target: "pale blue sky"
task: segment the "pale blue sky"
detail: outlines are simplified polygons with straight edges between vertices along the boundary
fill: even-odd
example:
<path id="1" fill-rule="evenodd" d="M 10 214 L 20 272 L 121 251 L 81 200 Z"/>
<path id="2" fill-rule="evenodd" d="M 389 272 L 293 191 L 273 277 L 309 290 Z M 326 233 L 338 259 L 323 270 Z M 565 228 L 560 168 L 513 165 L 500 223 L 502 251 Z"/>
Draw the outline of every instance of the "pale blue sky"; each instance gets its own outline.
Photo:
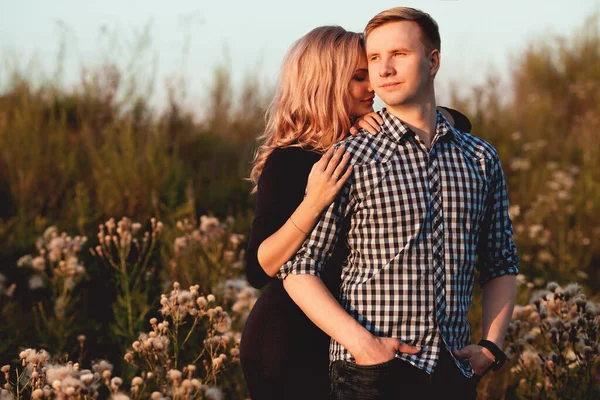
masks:
<path id="1" fill-rule="evenodd" d="M 437 79 L 440 98 L 444 100 L 444 89 L 452 79 L 468 86 L 482 81 L 489 72 L 506 73 L 510 67 L 511 56 L 518 55 L 532 39 L 556 34 L 569 35 L 591 14 L 600 10 L 600 0 L 429 0 L 396 2 L 381 0 L 353 1 L 306 0 L 302 1 L 240 0 L 203 1 L 199 0 L 144 1 L 120 0 L 87 1 L 83 0 L 0 0 L 0 49 L 5 57 L 17 57 L 22 63 L 37 54 L 39 63 L 47 72 L 54 71 L 61 34 L 65 38 L 67 46 L 66 83 L 76 83 L 82 66 L 93 67 L 105 59 L 128 62 L 132 52 L 126 43 L 151 22 L 152 53 L 157 59 L 157 100 L 164 99 L 162 91 L 165 76 L 172 73 L 185 76 L 189 100 L 201 108 L 215 66 L 224 62 L 232 71 L 237 85 L 241 84 L 247 71 L 256 71 L 270 83 L 276 80 L 281 60 L 292 42 L 316 26 L 337 23 L 348 30 L 361 31 L 368 20 L 378 12 L 397 5 L 417 7 L 430 13 L 439 22 L 442 39 L 442 69 Z M 151 53 L 136 61 L 151 74 Z M 112 43 L 101 33 L 103 25 L 119 39 Z M 184 59 L 186 44 L 188 57 Z"/>

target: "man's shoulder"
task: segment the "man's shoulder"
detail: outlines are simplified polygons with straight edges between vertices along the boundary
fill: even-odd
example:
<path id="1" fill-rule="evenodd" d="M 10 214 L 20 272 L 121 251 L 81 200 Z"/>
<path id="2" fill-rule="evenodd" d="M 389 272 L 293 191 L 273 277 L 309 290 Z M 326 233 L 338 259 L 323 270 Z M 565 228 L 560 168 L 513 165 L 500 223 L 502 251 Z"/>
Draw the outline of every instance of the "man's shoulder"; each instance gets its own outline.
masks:
<path id="1" fill-rule="evenodd" d="M 350 162 L 354 165 L 368 164 L 376 162 L 383 162 L 389 158 L 393 153 L 392 143 L 386 134 L 380 132 L 374 135 L 362 129 L 356 135 L 350 136 L 335 145 L 338 146 L 344 146 L 345 151 L 349 153 L 351 158 Z"/>
<path id="2" fill-rule="evenodd" d="M 484 159 L 495 161 L 499 160 L 499 156 L 497 150 L 488 142 L 482 138 L 473 134 L 455 130 L 458 134 L 461 141 L 463 151 L 471 158 Z"/>

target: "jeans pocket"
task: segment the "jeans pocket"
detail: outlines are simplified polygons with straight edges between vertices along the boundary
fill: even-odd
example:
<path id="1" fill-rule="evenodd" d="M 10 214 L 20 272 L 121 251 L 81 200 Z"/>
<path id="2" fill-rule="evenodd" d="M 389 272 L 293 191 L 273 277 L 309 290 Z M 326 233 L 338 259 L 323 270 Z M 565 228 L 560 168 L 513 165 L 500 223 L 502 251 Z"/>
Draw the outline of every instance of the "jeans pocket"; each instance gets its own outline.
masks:
<path id="1" fill-rule="evenodd" d="M 397 359 L 393 359 L 383 363 L 372 365 L 361 365 L 351 362 L 338 360 L 333 363 L 331 374 L 332 384 L 332 393 L 336 399 L 353 400 L 377 400 L 389 398 L 385 395 L 390 391 L 392 372 L 391 364 Z"/>
<path id="2" fill-rule="evenodd" d="M 360 365 L 356 363 L 346 361 L 346 363 L 345 367 L 349 369 L 362 370 L 377 370 L 384 369 L 393 363 L 398 359 L 396 358 L 392 358 L 392 359 L 385 362 L 376 364 L 368 365 Z"/>

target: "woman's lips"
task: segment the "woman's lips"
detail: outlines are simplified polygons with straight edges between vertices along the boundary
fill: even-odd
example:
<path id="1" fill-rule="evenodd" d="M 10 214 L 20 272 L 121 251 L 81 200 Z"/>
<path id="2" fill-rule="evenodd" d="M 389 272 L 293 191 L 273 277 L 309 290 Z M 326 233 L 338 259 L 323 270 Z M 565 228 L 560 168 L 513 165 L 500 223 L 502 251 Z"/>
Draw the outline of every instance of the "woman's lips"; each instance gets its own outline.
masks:
<path id="1" fill-rule="evenodd" d="M 370 97 L 372 98 L 365 99 L 360 101 L 366 104 L 371 105 L 374 103 L 374 97 Z"/>

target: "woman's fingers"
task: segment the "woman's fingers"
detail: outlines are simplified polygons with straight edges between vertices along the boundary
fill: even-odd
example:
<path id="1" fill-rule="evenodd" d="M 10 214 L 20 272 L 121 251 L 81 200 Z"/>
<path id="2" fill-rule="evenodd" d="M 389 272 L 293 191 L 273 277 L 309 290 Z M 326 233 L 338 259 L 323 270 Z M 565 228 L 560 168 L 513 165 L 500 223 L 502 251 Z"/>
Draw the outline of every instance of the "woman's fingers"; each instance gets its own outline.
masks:
<path id="1" fill-rule="evenodd" d="M 341 159 L 341 160 L 333 172 L 332 177 L 336 180 L 337 180 L 344 174 L 346 165 L 348 164 L 349 158 L 349 153 L 344 153 Z"/>
<path id="2" fill-rule="evenodd" d="M 328 164 L 334 153 L 334 148 L 330 147 L 323 155 L 319 161 L 317 162 L 320 163 L 321 170 L 325 170 L 327 168 Z"/>
<path id="3" fill-rule="evenodd" d="M 379 132 L 379 125 L 373 122 L 373 120 L 368 117 L 363 118 L 365 119 L 361 119 L 358 123 L 359 127 L 365 130 L 371 134 L 374 135 Z"/>
<path id="4" fill-rule="evenodd" d="M 341 160 L 344 153 L 344 147 L 340 146 L 335 151 L 328 162 L 325 172 L 330 176 L 334 173 L 335 169 Z"/>
<path id="5" fill-rule="evenodd" d="M 372 112 L 368 114 L 367 115 L 375 121 L 378 125 L 379 126 L 383 125 L 383 121 L 384 123 L 382 116 L 377 112 Z"/>
<path id="6" fill-rule="evenodd" d="M 374 135 L 380 131 L 380 127 L 383 123 L 382 117 L 376 112 L 372 112 L 363 116 L 358 122 L 359 127 L 365 130 Z"/>
<path id="7" fill-rule="evenodd" d="M 349 165 L 343 175 L 341 175 L 339 179 L 336 183 L 336 190 L 339 191 L 343 185 L 348 179 L 351 176 L 353 168 L 352 165 Z"/>

